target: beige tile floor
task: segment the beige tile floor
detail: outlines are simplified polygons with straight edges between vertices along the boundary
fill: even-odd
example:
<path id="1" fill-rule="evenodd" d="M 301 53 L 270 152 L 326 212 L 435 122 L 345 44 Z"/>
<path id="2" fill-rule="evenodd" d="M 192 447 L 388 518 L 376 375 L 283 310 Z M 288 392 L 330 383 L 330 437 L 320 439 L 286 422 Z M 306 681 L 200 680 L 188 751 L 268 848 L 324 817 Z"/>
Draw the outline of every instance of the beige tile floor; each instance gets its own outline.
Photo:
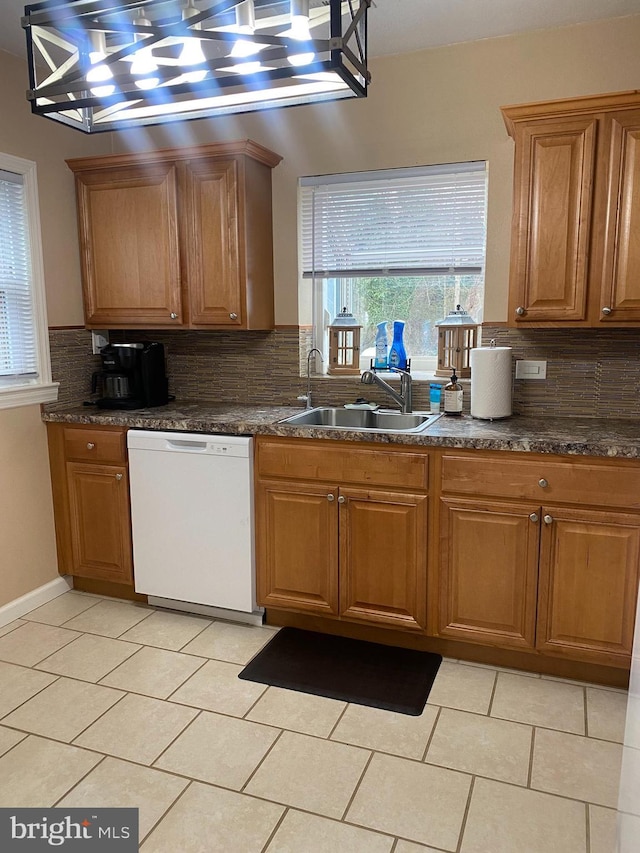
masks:
<path id="1" fill-rule="evenodd" d="M 433 853 L 614 853 L 615 813 L 626 700 L 624 691 L 445 660 L 422 716 L 411 717 L 241 681 L 236 674 L 273 635 L 272 629 L 243 626 L 70 592 L 0 629 L 0 806 L 134 806 L 139 808 L 142 853 Z"/>

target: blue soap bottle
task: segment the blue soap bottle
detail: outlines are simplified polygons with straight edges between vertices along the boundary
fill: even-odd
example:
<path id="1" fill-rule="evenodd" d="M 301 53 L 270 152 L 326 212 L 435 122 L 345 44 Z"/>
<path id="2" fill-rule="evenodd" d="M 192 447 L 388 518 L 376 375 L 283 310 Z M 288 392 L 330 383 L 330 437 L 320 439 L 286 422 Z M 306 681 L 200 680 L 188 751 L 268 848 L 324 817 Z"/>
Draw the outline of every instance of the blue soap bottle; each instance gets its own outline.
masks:
<path id="1" fill-rule="evenodd" d="M 378 329 L 375 340 L 375 353 L 374 368 L 378 370 L 385 370 L 388 366 L 388 346 L 387 333 L 386 329 L 387 325 L 386 321 L 377 324 L 377 329 Z"/>
<path id="2" fill-rule="evenodd" d="M 393 340 L 389 354 L 389 367 L 404 370 L 407 368 L 407 357 L 403 341 L 404 322 L 400 321 L 394 321 L 393 326 Z"/>

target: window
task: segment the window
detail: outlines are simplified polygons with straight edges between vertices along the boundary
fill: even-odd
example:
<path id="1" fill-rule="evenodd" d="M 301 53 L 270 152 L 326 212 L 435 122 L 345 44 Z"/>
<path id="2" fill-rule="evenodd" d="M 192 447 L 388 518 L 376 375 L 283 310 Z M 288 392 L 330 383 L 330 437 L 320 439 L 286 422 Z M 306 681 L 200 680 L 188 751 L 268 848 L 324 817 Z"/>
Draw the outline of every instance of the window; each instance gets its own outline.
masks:
<path id="1" fill-rule="evenodd" d="M 57 396 L 57 384 L 52 383 L 48 348 L 35 163 L 8 155 L 0 154 L 0 408 L 54 400 Z"/>
<path id="2" fill-rule="evenodd" d="M 414 370 L 435 371 L 437 350 L 437 322 L 460 304 L 480 323 L 483 309 L 486 221 L 487 170 L 484 161 L 402 169 L 301 178 L 300 202 L 303 277 L 313 281 L 315 340 L 327 352 L 327 326 L 345 305 L 362 325 L 360 366 L 363 370 L 371 365 L 377 324 L 387 320 L 390 346 L 393 320 L 405 321 L 405 346 Z"/>

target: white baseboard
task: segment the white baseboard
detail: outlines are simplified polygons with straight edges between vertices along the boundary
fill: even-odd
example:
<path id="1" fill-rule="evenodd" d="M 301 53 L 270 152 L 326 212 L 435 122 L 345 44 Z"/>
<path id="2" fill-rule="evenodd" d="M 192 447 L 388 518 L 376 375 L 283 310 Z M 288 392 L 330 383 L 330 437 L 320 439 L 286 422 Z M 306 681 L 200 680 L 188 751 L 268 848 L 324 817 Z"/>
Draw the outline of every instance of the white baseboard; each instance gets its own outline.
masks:
<path id="1" fill-rule="evenodd" d="M 71 576 L 61 576 L 0 607 L 0 628 L 40 606 L 68 591 L 72 588 L 73 583 Z"/>

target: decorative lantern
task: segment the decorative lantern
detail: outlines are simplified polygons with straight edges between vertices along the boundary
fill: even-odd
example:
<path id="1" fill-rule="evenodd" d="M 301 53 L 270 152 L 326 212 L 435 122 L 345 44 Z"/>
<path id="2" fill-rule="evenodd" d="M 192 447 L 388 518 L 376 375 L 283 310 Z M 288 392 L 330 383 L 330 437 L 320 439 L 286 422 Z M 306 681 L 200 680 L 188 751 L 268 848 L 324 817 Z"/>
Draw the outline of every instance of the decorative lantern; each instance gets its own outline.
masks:
<path id="1" fill-rule="evenodd" d="M 354 316 L 344 307 L 329 327 L 329 364 L 327 370 L 328 374 L 335 375 L 360 375 L 359 363 L 360 355 L 360 331 L 362 327 L 358 325 Z"/>
<path id="2" fill-rule="evenodd" d="M 455 367 L 457 376 L 461 378 L 467 378 L 471 376 L 470 355 L 471 351 L 476 345 L 478 325 L 466 311 L 458 304 L 455 311 L 450 311 L 446 318 L 435 323 L 438 328 L 438 360 L 435 375 L 440 376 L 450 376 L 451 369 Z"/>

